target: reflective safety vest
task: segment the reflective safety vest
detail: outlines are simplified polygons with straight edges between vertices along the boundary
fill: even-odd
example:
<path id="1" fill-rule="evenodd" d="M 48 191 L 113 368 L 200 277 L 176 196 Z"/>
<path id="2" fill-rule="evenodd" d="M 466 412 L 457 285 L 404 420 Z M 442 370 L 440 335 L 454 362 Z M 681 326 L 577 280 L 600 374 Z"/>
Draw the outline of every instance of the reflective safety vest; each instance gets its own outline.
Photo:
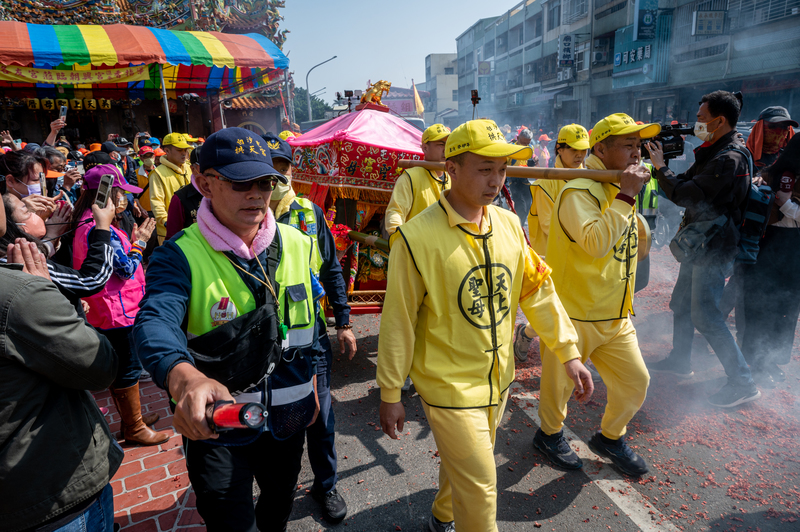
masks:
<path id="1" fill-rule="evenodd" d="M 537 212 L 537 196 L 547 198 L 552 207 L 559 193 L 566 183 L 566 180 L 537 179 L 530 187 L 532 202 L 530 211 L 527 219 L 529 236 L 534 251 L 541 256 L 545 256 L 546 252 L 548 235 L 540 229 L 540 213 Z"/>
<path id="2" fill-rule="evenodd" d="M 290 205 L 288 213 L 289 215 L 288 225 L 301 231 L 312 239 L 316 244 L 317 240 L 317 222 L 315 214 L 314 205 L 308 198 L 296 197 L 293 202 L 300 206 L 300 209 L 294 208 Z"/>
<path id="3" fill-rule="evenodd" d="M 437 177 L 429 170 L 419 167 L 414 167 L 406 170 L 410 180 L 413 196 L 411 208 L 406 218 L 406 222 L 414 217 L 433 204 L 439 201 L 442 191 L 450 189 L 450 179 L 445 171 L 441 179 Z"/>
<path id="4" fill-rule="evenodd" d="M 317 221 L 313 202 L 306 198 L 296 197 L 294 200 L 287 213 L 289 215 L 287 225 L 299 230 L 311 238 L 318 253 L 319 253 L 318 242 L 318 232 Z M 319 265 L 313 263 L 311 267 L 313 275 L 319 277 Z M 320 304 L 318 311 L 323 323 L 325 320 L 325 309 Z M 295 202 L 300 208 L 294 208 Z M 285 215 L 282 215 L 281 220 L 285 220 Z"/>
<path id="5" fill-rule="evenodd" d="M 192 288 L 188 316 L 187 335 L 191 338 L 201 335 L 256 308 L 256 301 L 250 290 L 226 255 L 213 249 L 200 232 L 198 224 L 184 229 L 183 235 L 175 242 L 184 253 L 190 266 L 192 278 Z M 283 345 L 284 349 L 307 347 L 312 344 L 314 323 L 311 284 L 309 267 L 315 249 L 310 238 L 288 226 L 277 224 L 276 238 L 281 238 L 281 254 L 275 280 L 279 285 L 278 297 L 279 313 L 289 330 Z"/>
<path id="6" fill-rule="evenodd" d="M 480 408 L 497 404 L 500 396 L 514 380 L 514 362 L 511 341 L 527 255 L 517 218 L 510 212 L 492 206 L 486 207 L 490 230 L 485 234 L 474 234 L 462 226 L 451 227 L 445 208 L 440 202 L 411 222 L 400 227 L 393 237 L 395 243 L 400 237 L 404 240 L 427 290 L 418 314 L 415 333 L 414 362 L 409 373 L 424 401 L 433 407 Z"/>
<path id="7" fill-rule="evenodd" d="M 628 215 L 628 228 L 605 257 L 599 258 L 593 257 L 581 248 L 565 231 L 560 221 L 570 213 L 561 213 L 563 196 L 572 191 L 586 191 L 598 202 L 601 212 L 606 212 L 620 190 L 612 185 L 596 182 L 589 179 L 577 179 L 570 181 L 564 186 L 555 203 L 547 247 L 547 262 L 553 270 L 551 276 L 562 303 L 571 319 L 579 321 L 605 321 L 626 318 L 629 312 L 633 314 L 633 295 L 637 264 L 638 236 L 637 218 L 633 206 Z"/>
<path id="8" fill-rule="evenodd" d="M 660 189 L 656 177 L 651 177 L 655 175 L 654 167 L 649 163 L 641 163 L 650 171 L 651 178 L 642 189 L 642 191 L 635 197 L 637 210 L 645 215 L 655 215 L 658 208 L 658 193 Z"/>
<path id="9" fill-rule="evenodd" d="M 312 419 L 315 409 L 315 399 L 313 386 L 314 366 L 313 359 L 302 354 L 302 349 L 311 345 L 314 339 L 315 323 L 313 308 L 309 264 L 315 249 L 310 238 L 288 226 L 277 224 L 275 237 L 280 239 L 280 256 L 275 281 L 279 284 L 278 299 L 278 312 L 289 331 L 282 345 L 282 361 L 269 376 L 265 387 L 261 386 L 237 397 L 238 402 L 264 402 L 268 409 L 267 428 L 276 439 L 285 439 L 303 429 Z M 192 285 L 188 313 L 187 337 L 191 338 L 205 334 L 214 328 L 256 308 L 255 297 L 225 254 L 214 250 L 200 233 L 199 226 L 195 224 L 186 229 L 176 243 L 184 253 L 190 266 Z M 254 441 L 258 434 L 248 430 L 246 434 L 231 434 L 209 442 L 218 445 L 242 445 Z M 259 375 L 254 375 L 253 382 L 259 382 Z"/>

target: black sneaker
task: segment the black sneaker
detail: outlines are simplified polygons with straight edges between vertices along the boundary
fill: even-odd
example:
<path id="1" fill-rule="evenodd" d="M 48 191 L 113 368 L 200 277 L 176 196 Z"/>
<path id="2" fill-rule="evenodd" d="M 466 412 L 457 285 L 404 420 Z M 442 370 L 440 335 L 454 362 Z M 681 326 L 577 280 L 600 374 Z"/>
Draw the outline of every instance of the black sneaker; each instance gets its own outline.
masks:
<path id="1" fill-rule="evenodd" d="M 331 523 L 337 523 L 343 520 L 347 514 L 347 504 L 338 492 L 337 487 L 329 492 L 323 494 L 314 490 L 311 491 L 312 496 L 322 507 L 323 516 L 325 520 Z"/>
<path id="2" fill-rule="evenodd" d="M 439 521 L 432 514 L 429 519 L 428 528 L 430 532 L 455 532 L 455 528 L 454 521 L 446 522 Z"/>
<path id="3" fill-rule="evenodd" d="M 668 357 L 659 361 L 646 364 L 648 369 L 652 373 L 666 373 L 675 375 L 681 378 L 690 378 L 695 375 L 690 366 L 686 365 L 677 364 L 674 360 Z"/>
<path id="4" fill-rule="evenodd" d="M 611 443 L 606 443 L 601 437 L 601 433 L 597 432 L 587 443 L 588 447 L 596 454 L 610 459 L 613 464 L 621 471 L 630 476 L 640 476 L 645 474 L 650 470 L 643 458 L 636 453 L 628 446 L 623 437 Z"/>
<path id="5" fill-rule="evenodd" d="M 729 383 L 724 386 L 715 394 L 709 397 L 708 401 L 711 405 L 721 407 L 732 407 L 759 399 L 761 397 L 761 393 L 754 384 L 739 386 Z"/>
<path id="6" fill-rule="evenodd" d="M 533 439 L 533 443 L 534 447 L 544 454 L 556 465 L 565 469 L 573 470 L 580 469 L 583 464 L 581 460 L 567 442 L 563 435 L 563 430 L 556 434 L 548 436 L 540 429 L 538 429 Z"/>

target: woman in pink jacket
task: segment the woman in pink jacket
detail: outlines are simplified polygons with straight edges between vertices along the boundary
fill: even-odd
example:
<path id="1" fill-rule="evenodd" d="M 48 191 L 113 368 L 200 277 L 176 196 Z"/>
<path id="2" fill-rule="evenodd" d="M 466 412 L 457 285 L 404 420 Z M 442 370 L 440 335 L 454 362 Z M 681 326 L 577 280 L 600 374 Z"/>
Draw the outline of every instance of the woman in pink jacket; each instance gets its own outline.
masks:
<path id="1" fill-rule="evenodd" d="M 128 336 L 131 330 L 145 290 L 145 277 L 142 265 L 142 253 L 155 226 L 155 220 L 150 218 L 140 227 L 134 224 L 133 239 L 113 224 L 111 228 L 111 247 L 113 251 L 113 273 L 102 291 L 85 299 L 89 306 L 87 321 L 107 337 L 117 353 L 120 360 L 116 378 L 111 387 L 112 396 L 122 421 L 123 435 L 126 442 L 144 445 L 157 445 L 168 440 L 169 434 L 156 432 L 146 426 L 158 420 L 158 415 L 152 414 L 143 419 L 140 402 L 139 383 L 142 367 L 136 355 L 131 352 Z M 119 168 L 114 165 L 105 164 L 91 168 L 84 176 L 81 195 L 75 204 L 71 229 L 75 230 L 73 245 L 73 267 L 79 268 L 87 255 L 89 236 L 95 225 L 91 211 L 102 176 L 108 174 L 114 176 L 108 200 L 114 203 L 119 214 L 127 207 L 127 193 L 139 193 L 142 189 L 126 183 Z"/>

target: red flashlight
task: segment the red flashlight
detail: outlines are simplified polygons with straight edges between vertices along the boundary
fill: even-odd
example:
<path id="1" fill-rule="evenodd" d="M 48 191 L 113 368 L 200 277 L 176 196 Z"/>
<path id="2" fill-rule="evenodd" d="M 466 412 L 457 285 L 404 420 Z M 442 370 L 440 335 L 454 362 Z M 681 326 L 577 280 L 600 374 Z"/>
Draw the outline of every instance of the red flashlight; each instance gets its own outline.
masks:
<path id="1" fill-rule="evenodd" d="M 266 421 L 266 411 L 265 406 L 259 403 L 234 403 L 230 401 L 218 401 L 213 405 L 208 405 L 207 418 L 209 425 L 214 432 L 221 432 L 233 429 L 256 429 L 261 427 Z"/>

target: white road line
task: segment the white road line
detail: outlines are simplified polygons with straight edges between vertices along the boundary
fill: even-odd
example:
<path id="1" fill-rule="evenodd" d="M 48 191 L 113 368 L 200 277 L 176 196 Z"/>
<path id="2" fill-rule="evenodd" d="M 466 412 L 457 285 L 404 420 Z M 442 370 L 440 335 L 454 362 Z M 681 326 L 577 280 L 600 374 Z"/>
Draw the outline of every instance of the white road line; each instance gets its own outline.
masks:
<path id="1" fill-rule="evenodd" d="M 663 521 L 663 515 L 646 500 L 641 495 L 632 485 L 624 481 L 622 476 L 603 458 L 598 456 L 591 451 L 586 443 L 579 439 L 577 435 L 565 426 L 563 430 L 566 438 L 570 441 L 570 445 L 584 462 L 584 467 L 593 483 L 628 517 L 644 532 L 678 532 L 679 529 L 668 521 Z M 518 383 L 513 383 L 510 388 L 510 395 L 518 400 L 515 404 L 533 420 L 537 427 L 542 425 L 538 415 L 538 400 Z M 590 470 L 592 463 L 600 464 L 599 468 Z M 657 515 L 657 520 L 653 520 L 653 515 Z"/>

